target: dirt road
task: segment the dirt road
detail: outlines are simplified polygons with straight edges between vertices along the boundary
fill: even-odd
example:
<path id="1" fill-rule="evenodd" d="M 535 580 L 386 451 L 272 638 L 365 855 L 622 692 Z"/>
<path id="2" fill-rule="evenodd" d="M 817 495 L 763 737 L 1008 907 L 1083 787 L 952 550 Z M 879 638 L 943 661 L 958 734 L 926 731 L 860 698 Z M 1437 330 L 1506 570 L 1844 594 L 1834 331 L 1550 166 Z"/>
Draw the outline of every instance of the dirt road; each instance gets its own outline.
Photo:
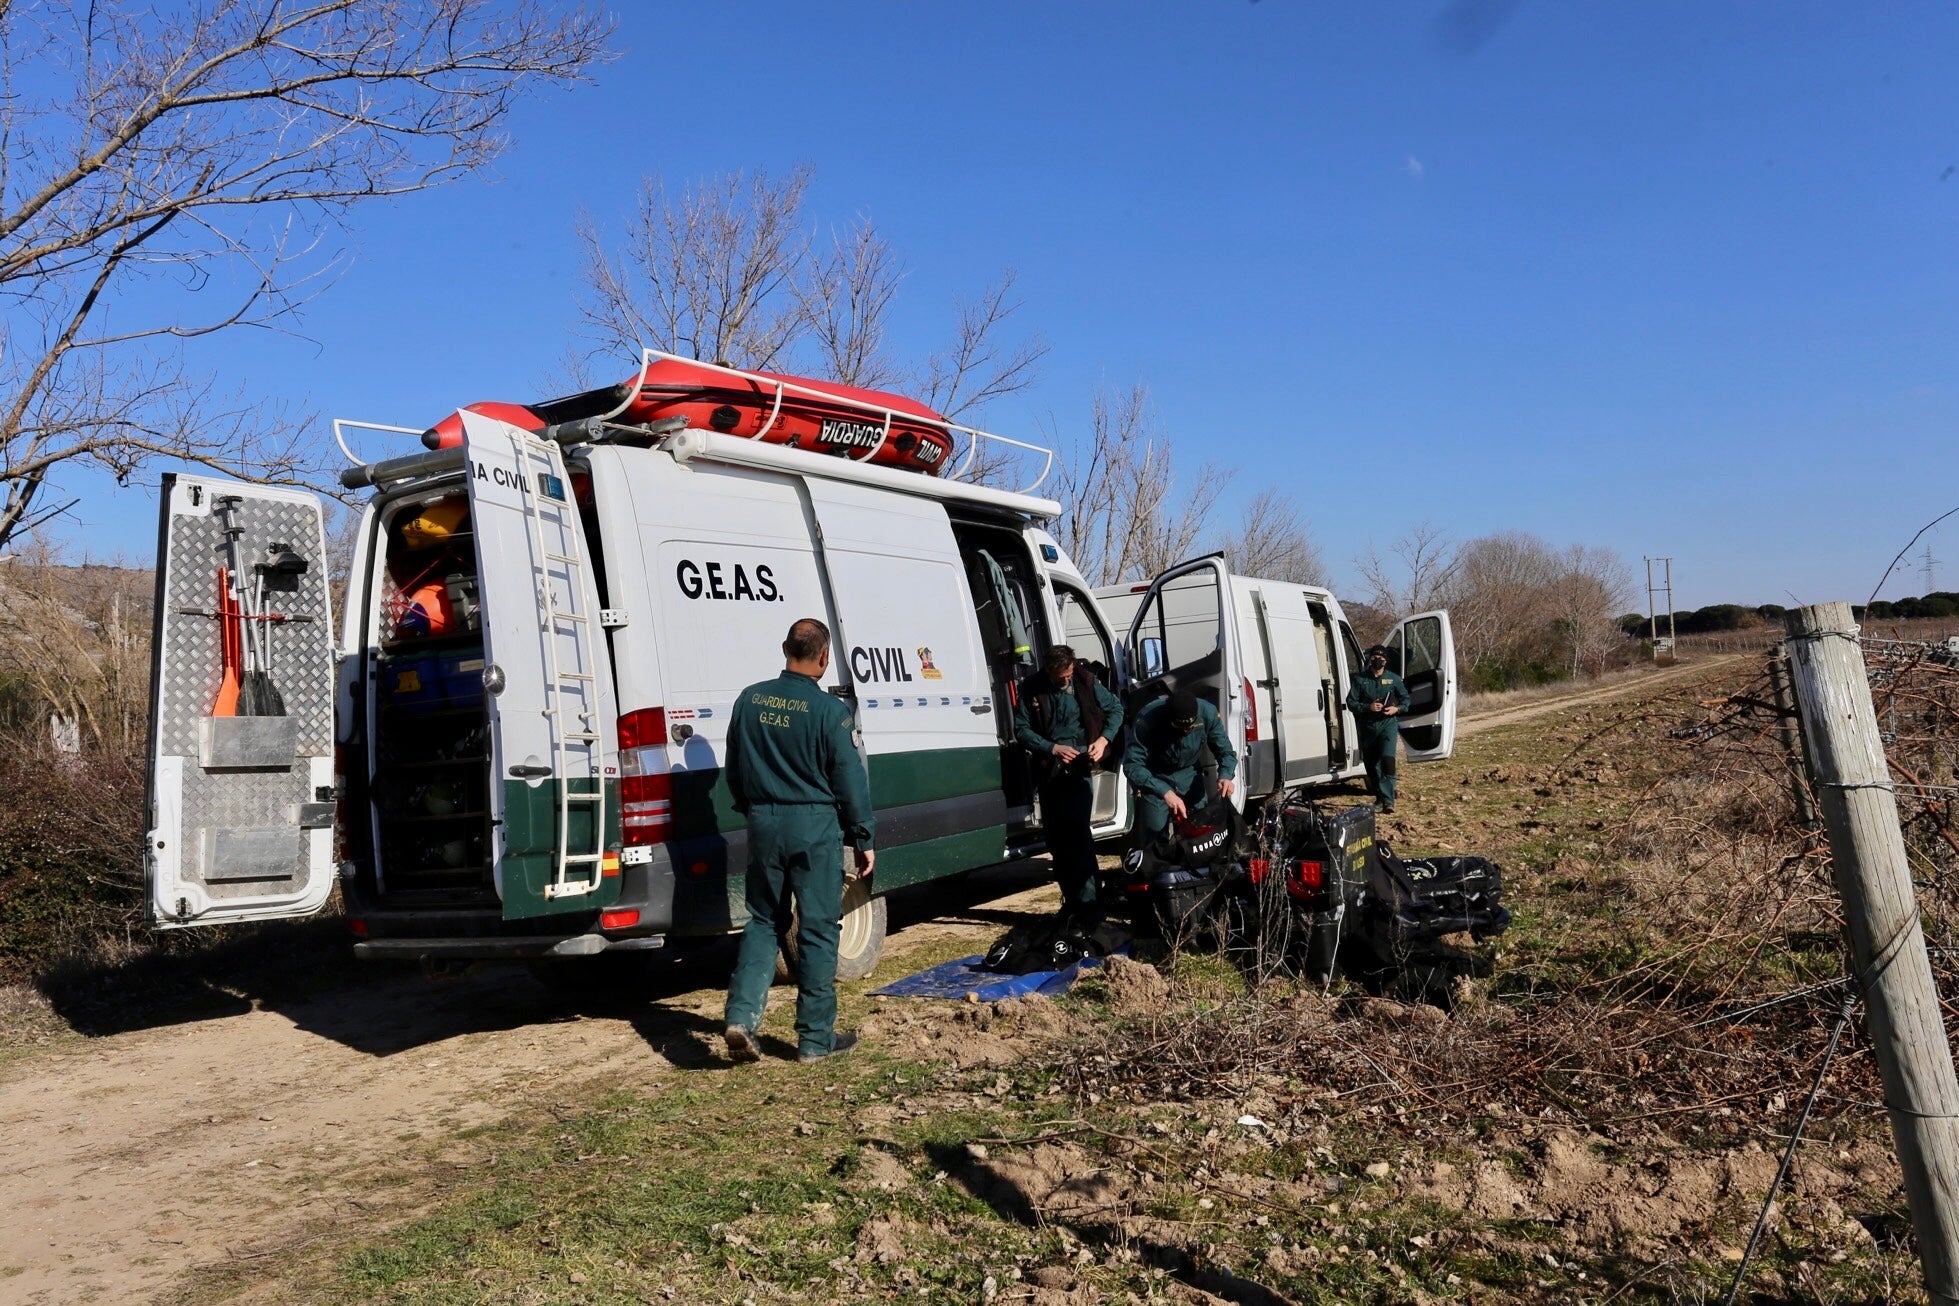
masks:
<path id="1" fill-rule="evenodd" d="M 1670 684 L 1696 678 L 1725 665 L 1737 665 L 1762 655 L 1741 653 L 1698 658 L 1670 668 L 1570 693 L 1562 693 L 1477 715 L 1466 715 L 1457 723 L 1458 738 L 1500 726 L 1515 724 L 1575 708 L 1594 705 L 1619 698 L 1641 695 Z"/>
<path id="2" fill-rule="evenodd" d="M 731 952 L 721 949 L 661 960 L 644 1000 L 590 1008 L 561 999 L 516 967 L 494 967 L 460 980 L 436 982 L 404 970 L 292 1001 L 255 1001 L 231 1014 L 118 1033 L 0 1066 L 0 1204 L 7 1235 L 0 1243 L 0 1303 L 140 1301 L 155 1297 L 187 1270 L 274 1251 L 304 1230 L 360 1219 L 377 1170 L 393 1159 L 416 1160 L 432 1139 L 503 1117 L 528 1102 L 574 1102 L 579 1084 L 612 1076 L 653 1077 L 718 1060 L 719 1008 Z M 931 899 L 894 897 L 888 959 L 961 934 L 982 938 L 1057 901 L 1034 872 L 1023 868 L 984 873 Z M 904 973 L 886 964 L 878 978 Z"/>

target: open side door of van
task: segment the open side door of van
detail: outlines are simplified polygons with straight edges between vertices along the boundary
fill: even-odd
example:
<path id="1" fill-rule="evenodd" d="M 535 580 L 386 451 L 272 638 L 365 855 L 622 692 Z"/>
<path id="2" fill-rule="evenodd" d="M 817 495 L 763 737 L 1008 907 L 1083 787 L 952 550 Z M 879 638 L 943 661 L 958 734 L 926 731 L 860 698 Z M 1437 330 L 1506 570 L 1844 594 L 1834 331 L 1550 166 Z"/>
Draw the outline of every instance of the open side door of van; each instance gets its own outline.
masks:
<path id="1" fill-rule="evenodd" d="M 1125 643 L 1128 678 L 1125 696 L 1132 714 L 1146 705 L 1136 700 L 1135 691 L 1153 680 L 1167 679 L 1213 703 L 1220 712 L 1228 739 L 1238 751 L 1242 763 L 1246 755 L 1247 716 L 1251 709 L 1238 641 L 1238 629 L 1230 582 L 1223 555 L 1215 554 L 1170 568 L 1153 579 L 1129 629 Z"/>
<path id="2" fill-rule="evenodd" d="M 161 928 L 310 915 L 325 903 L 333 886 L 335 667 L 322 509 L 312 494 L 189 475 L 164 476 L 156 567 L 145 867 L 148 915 Z"/>
<path id="3" fill-rule="evenodd" d="M 1329 768 L 1329 750 L 1325 708 L 1327 695 L 1318 661 L 1314 620 L 1302 586 L 1288 584 L 1262 584 L 1252 592 L 1269 676 L 1263 683 L 1270 693 L 1272 746 L 1276 762 L 1276 780 L 1263 773 L 1254 782 L 1262 793 L 1325 778 Z"/>
<path id="4" fill-rule="evenodd" d="M 1456 728 L 1457 692 L 1452 629 L 1447 611 L 1438 610 L 1411 615 L 1395 625 L 1385 642 L 1391 666 L 1399 672 L 1410 694 L 1411 704 L 1400 725 L 1400 738 L 1409 761 L 1418 762 L 1442 760 L 1452 755 Z"/>
<path id="5" fill-rule="evenodd" d="M 879 893 L 997 861 L 1005 855 L 1007 819 L 992 687 L 961 555 L 943 503 L 811 475 L 804 482 L 835 607 L 833 660 L 854 704 L 878 824 L 875 884 Z"/>
<path id="6" fill-rule="evenodd" d="M 505 920 L 595 910 L 615 900 L 619 892 L 616 718 L 608 654 L 599 622 L 597 589 L 577 508 L 559 447 L 504 422 L 463 411 L 468 490 L 477 555 L 491 747 L 492 866 Z"/>

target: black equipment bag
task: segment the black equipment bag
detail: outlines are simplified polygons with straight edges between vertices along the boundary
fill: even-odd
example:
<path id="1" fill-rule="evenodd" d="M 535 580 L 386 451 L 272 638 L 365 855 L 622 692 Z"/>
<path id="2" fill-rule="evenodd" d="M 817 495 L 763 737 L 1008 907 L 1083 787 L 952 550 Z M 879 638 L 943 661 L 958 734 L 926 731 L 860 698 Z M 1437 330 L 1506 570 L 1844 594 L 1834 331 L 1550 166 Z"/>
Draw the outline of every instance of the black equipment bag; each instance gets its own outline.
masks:
<path id="1" fill-rule="evenodd" d="M 1124 887 L 1132 892 L 1144 890 L 1160 882 L 1171 883 L 1212 878 L 1234 855 L 1239 827 L 1239 816 L 1226 800 L 1219 798 L 1181 820 L 1173 819 L 1168 837 L 1136 846 L 1125 855 L 1121 874 Z"/>
<path id="2" fill-rule="evenodd" d="M 1207 916 L 1220 883 L 1229 878 L 1238 842 L 1240 818 L 1227 800 L 1216 798 L 1184 819 L 1174 820 L 1168 837 L 1132 848 L 1126 855 L 1120 872 L 1122 889 L 1132 900 L 1147 899 L 1160 929 L 1168 936 L 1200 925 Z"/>
<path id="3" fill-rule="evenodd" d="M 1445 934 L 1464 932 L 1479 940 L 1505 932 L 1511 915 L 1502 904 L 1502 878 L 1500 866 L 1482 857 L 1458 856 L 1403 860 L 1381 843 L 1366 897 L 1369 912 L 1394 942 L 1404 947 L 1438 939 Z"/>

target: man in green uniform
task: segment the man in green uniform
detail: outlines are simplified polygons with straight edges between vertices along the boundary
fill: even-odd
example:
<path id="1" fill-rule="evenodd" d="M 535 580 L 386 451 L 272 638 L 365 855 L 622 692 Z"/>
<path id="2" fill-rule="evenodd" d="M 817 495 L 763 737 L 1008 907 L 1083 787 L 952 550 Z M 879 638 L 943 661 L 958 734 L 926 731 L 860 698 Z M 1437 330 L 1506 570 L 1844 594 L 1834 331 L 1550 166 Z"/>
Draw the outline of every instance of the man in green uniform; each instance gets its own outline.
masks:
<path id="1" fill-rule="evenodd" d="M 1192 806 L 1202 806 L 1209 796 L 1199 791 L 1198 764 L 1203 747 L 1208 744 L 1218 764 L 1220 797 L 1229 798 L 1234 790 L 1237 758 L 1216 709 L 1183 688 L 1145 707 L 1136 718 L 1125 758 L 1125 774 L 1137 793 L 1137 834 L 1144 843 L 1162 839 L 1172 816 L 1184 820 Z"/>
<path id="2" fill-rule="evenodd" d="M 1027 675 L 1019 685 L 1014 717 L 1016 739 L 1032 753 L 1041 806 L 1043 833 L 1063 899 L 1060 916 L 1063 923 L 1088 932 L 1101 923 L 1104 913 L 1098 902 L 1094 841 L 1092 833 L 1093 775 L 1123 725 L 1123 704 L 1078 663 L 1071 647 L 1058 644 L 1049 651 L 1042 670 Z"/>
<path id="3" fill-rule="evenodd" d="M 1408 708 L 1411 698 L 1400 676 L 1387 669 L 1386 648 L 1377 644 L 1366 651 L 1364 671 L 1353 676 L 1345 704 L 1359 722 L 1361 752 L 1366 769 L 1368 792 L 1377 796 L 1379 808 L 1386 814 L 1394 811 L 1397 789 L 1398 717 Z"/>
<path id="4" fill-rule="evenodd" d="M 855 1046 L 856 1034 L 835 1032 L 835 991 L 846 841 L 860 850 L 862 875 L 872 872 L 874 818 L 850 707 L 824 690 L 820 682 L 830 663 L 830 632 L 822 621 L 807 618 L 794 622 L 782 646 L 787 666 L 780 677 L 747 687 L 736 700 L 722 768 L 737 810 L 746 817 L 748 834 L 747 921 L 727 999 L 725 1041 L 732 1061 L 758 1060 L 756 1035 L 775 970 L 778 949 L 791 924 L 792 903 L 799 909 L 797 1029 L 800 1061 L 811 1062 Z"/>

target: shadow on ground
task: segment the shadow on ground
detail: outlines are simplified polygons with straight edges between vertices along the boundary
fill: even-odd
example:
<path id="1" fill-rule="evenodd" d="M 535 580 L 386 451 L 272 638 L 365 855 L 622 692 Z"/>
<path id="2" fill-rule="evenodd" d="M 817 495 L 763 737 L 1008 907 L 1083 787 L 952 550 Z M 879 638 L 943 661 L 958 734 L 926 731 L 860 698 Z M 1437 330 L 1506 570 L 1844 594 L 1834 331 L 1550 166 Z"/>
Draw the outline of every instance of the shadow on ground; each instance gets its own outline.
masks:
<path id="1" fill-rule="evenodd" d="M 232 1017 L 258 1009 L 278 1012 L 301 1028 L 370 1055 L 386 1056 L 458 1036 L 593 1015 L 627 1018 L 655 1050 L 677 1065 L 721 1065 L 718 1022 L 665 1003 L 682 996 L 724 988 L 733 963 L 736 941 L 726 936 L 648 953 L 607 955 L 588 968 L 559 967 L 546 984 L 520 964 L 490 963 L 441 980 L 427 978 L 416 963 L 356 961 L 343 919 L 335 917 L 180 931 L 129 957 L 63 964 L 37 983 L 56 1015 L 78 1034 L 96 1037 Z M 897 890 L 887 901 L 892 944 L 903 947 L 905 931 L 933 923 L 1003 929 L 1031 918 L 1028 912 L 987 905 L 1047 881 L 1043 863 L 1014 863 L 943 882 Z"/>

